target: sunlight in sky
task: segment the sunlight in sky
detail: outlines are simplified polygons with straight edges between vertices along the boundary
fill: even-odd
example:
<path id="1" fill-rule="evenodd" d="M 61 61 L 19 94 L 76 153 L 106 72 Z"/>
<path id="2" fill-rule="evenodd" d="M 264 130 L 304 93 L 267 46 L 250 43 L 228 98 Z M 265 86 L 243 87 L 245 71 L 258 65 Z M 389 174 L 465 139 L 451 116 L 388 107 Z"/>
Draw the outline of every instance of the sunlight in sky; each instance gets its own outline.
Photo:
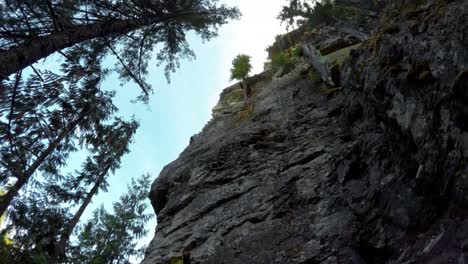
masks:
<path id="1" fill-rule="evenodd" d="M 171 83 L 167 84 L 161 69 L 151 68 L 149 80 L 155 91 L 148 106 L 128 102 L 140 93 L 134 84 L 129 84 L 119 87 L 119 81 L 114 77 L 109 78 L 103 85 L 109 88 L 117 90 L 116 104 L 120 109 L 120 113 L 126 117 L 135 116 L 141 124 L 131 148 L 131 153 L 124 157 L 121 168 L 109 179 L 110 185 L 108 193 L 102 193 L 93 199 L 94 203 L 87 209 L 85 217 L 90 217 L 92 211 L 102 203 L 110 210 L 111 205 L 125 190 L 131 178 L 146 173 L 152 173 L 153 179 L 157 177 L 163 166 L 176 159 L 188 144 L 191 136 L 200 132 L 203 127 L 211 118 L 211 110 L 218 101 L 220 92 L 231 83 L 229 79 L 231 62 L 237 54 L 244 53 L 252 56 L 253 73 L 260 73 L 267 58 L 266 47 L 272 44 L 276 35 L 285 32 L 276 17 L 286 0 L 225 0 L 225 4 L 238 6 L 243 14 L 241 21 L 235 21 L 221 28 L 218 38 L 203 44 L 198 37 L 191 36 L 189 42 L 197 57 L 195 61 L 183 61 L 179 70 L 171 76 Z M 149 227 L 150 232 L 143 242 L 147 244 L 153 236 L 156 223 L 154 220 Z"/>

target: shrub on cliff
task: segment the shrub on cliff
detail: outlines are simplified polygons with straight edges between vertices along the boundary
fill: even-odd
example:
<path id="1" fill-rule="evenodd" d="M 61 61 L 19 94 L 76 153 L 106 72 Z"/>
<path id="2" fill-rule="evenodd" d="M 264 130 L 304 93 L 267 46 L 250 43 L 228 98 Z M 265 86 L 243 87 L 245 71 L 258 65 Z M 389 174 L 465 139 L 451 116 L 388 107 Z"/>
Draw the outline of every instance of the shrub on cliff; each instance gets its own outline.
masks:
<path id="1" fill-rule="evenodd" d="M 271 68 L 276 71 L 282 70 L 282 74 L 284 74 L 288 72 L 293 68 L 295 63 L 298 63 L 303 55 L 303 51 L 301 46 L 297 46 L 284 51 L 278 54 L 272 56 L 271 61 L 272 62 L 268 62 L 270 67 Z"/>
<path id="2" fill-rule="evenodd" d="M 289 57 L 289 54 L 282 52 L 284 53 L 281 53 L 272 57 L 272 63 L 271 61 L 272 67 L 273 69 L 277 70 L 282 69 L 286 70 L 290 68 L 292 64 L 292 59 L 290 55 Z"/>

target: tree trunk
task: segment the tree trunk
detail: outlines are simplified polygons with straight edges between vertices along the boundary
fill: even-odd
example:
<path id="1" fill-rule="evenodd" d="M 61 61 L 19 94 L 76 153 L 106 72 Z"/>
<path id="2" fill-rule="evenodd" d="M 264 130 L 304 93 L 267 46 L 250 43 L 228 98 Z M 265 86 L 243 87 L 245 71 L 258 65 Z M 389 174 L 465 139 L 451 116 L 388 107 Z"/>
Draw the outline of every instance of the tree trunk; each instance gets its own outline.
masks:
<path id="1" fill-rule="evenodd" d="M 93 196 L 96 194 L 104 180 L 110 168 L 110 165 L 105 168 L 105 170 L 99 176 L 98 180 L 88 194 L 78 210 L 68 224 L 61 234 L 60 239 L 55 246 L 55 250 L 54 254 L 49 261 L 50 264 L 54 264 L 58 262 L 61 257 L 65 254 L 65 250 L 71 234 L 73 230 L 79 221 L 81 217 L 85 210 L 92 200 Z"/>
<path id="2" fill-rule="evenodd" d="M 33 40 L 31 43 L 25 44 L 0 52 L 0 80 L 6 79 L 9 75 L 14 73 L 31 65 L 39 60 L 48 56 L 55 52 L 72 46 L 81 42 L 99 37 L 104 37 L 113 34 L 123 34 L 134 30 L 142 25 L 142 21 L 116 21 L 108 23 L 87 25 L 61 31 L 42 37 Z"/>
<path id="3" fill-rule="evenodd" d="M 244 103 L 246 106 L 249 102 L 250 92 L 250 90 L 248 86 L 246 81 L 244 80 L 243 79 L 240 83 L 240 85 L 243 91 L 244 99 Z"/>
<path id="4" fill-rule="evenodd" d="M 61 134 L 52 142 L 50 144 L 31 165 L 29 168 L 20 175 L 17 175 L 18 179 L 14 185 L 9 189 L 6 194 L 0 197 L 0 216 L 4 213 L 14 198 L 18 193 L 21 188 L 27 183 L 30 178 L 44 161 L 57 147 L 63 139 L 65 139 L 69 134 L 75 130 L 79 123 L 81 123 L 87 114 L 83 113 L 78 119 L 70 124 L 67 128 L 63 130 Z"/>
<path id="5" fill-rule="evenodd" d="M 82 26 L 79 26 L 61 31 L 45 36 L 34 39 L 31 43 L 24 44 L 0 52 L 0 81 L 5 79 L 12 74 L 31 65 L 41 59 L 45 58 L 55 52 L 67 48 L 84 41 L 100 37 L 106 37 L 112 35 L 121 35 L 135 30 L 142 27 L 171 19 L 198 14 L 206 14 L 203 12 L 180 12 L 175 14 L 165 15 L 158 18 L 155 17 L 130 20 L 118 20 Z"/>

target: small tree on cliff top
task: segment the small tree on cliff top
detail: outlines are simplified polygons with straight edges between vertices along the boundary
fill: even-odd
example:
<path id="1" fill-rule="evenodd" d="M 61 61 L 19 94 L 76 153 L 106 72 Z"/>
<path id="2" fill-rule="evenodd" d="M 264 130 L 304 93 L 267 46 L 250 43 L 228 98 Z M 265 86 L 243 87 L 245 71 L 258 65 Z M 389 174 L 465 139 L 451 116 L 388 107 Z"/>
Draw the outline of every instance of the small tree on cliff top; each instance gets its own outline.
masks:
<path id="1" fill-rule="evenodd" d="M 243 89 L 245 102 L 247 102 L 249 97 L 250 92 L 245 80 L 248 76 L 250 72 L 252 67 L 250 63 L 250 61 L 251 57 L 247 55 L 241 54 L 234 59 L 232 63 L 231 74 L 231 80 L 235 79 L 240 81 L 240 84 L 242 88 Z"/>

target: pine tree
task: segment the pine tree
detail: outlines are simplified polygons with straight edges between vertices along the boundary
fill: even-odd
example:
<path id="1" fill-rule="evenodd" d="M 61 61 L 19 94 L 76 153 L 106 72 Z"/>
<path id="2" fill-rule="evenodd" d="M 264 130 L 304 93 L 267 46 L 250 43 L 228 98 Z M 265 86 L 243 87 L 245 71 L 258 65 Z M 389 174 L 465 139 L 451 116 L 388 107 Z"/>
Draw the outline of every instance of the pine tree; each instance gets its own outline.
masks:
<path id="1" fill-rule="evenodd" d="M 330 0 L 289 0 L 289 4 L 287 6 L 283 6 L 281 11 L 278 17 L 282 22 L 286 22 L 288 26 L 293 26 L 297 24 L 299 26 L 307 24 L 314 27 L 319 25 L 323 23 L 329 23 L 334 21 L 338 21 L 334 9 L 334 3 Z"/>
<path id="2" fill-rule="evenodd" d="M 102 126 L 93 137 L 86 140 L 92 141 L 91 155 L 84 163 L 81 171 L 74 175 L 67 175 L 52 181 L 44 179 L 34 184 L 25 195 L 16 201 L 9 213 L 10 223 L 10 229 L 15 231 L 12 239 L 16 244 L 21 245 L 17 251 L 9 255 L 19 263 L 29 263 L 30 259 L 42 259 L 50 263 L 64 262 L 64 254 L 71 235 L 83 213 L 99 190 L 106 190 L 108 176 L 119 167 L 122 156 L 127 153 L 129 145 L 138 125 L 135 121 L 127 122 L 118 119 L 109 125 Z"/>
<path id="3" fill-rule="evenodd" d="M 159 0 L 155 1 L 137 0 L 133 1 L 111 0 L 73 0 L 64 1 L 42 0 L 4 0 L 0 5 L 0 81 L 13 74 L 56 52 L 81 44 L 101 46 L 97 64 L 108 54 L 114 55 L 119 62 L 118 72 L 123 80 L 133 80 L 147 93 L 150 88 L 144 78 L 155 45 L 163 46 L 155 56 L 159 64 L 166 63 L 165 69 L 167 75 L 178 67 L 180 58 L 195 56 L 189 47 L 186 37 L 188 32 L 193 32 L 208 40 L 217 35 L 217 28 L 228 20 L 239 18 L 239 10 L 216 4 L 218 0 Z"/>
<path id="4" fill-rule="evenodd" d="M 87 160 L 82 173 L 73 180 L 67 181 L 69 184 L 72 183 L 71 190 L 76 190 L 76 181 L 85 181 L 94 185 L 86 194 L 79 208 L 60 234 L 60 237 L 55 247 L 55 251 L 52 257 L 52 262 L 56 263 L 58 259 L 64 257 L 66 247 L 73 231 L 85 210 L 91 202 L 92 198 L 97 194 L 99 190 L 107 190 L 107 178 L 110 172 L 114 172 L 119 167 L 122 156 L 129 151 L 129 144 L 138 127 L 137 121 L 127 122 L 117 120 L 114 124 L 104 127 L 97 132 L 97 136 L 92 144 L 98 147 L 93 151 L 98 152 L 95 156 L 93 160 Z"/>
<path id="5" fill-rule="evenodd" d="M 110 118 L 117 110 L 112 102 L 113 92 L 103 92 L 99 90 L 99 85 L 102 74 L 96 67 L 92 72 L 80 75 L 74 73 L 65 79 L 48 71 L 40 75 L 32 75 L 27 82 L 22 82 L 19 73 L 14 81 L 6 84 L 6 88 L 0 96 L 0 148 L 1 152 L 0 183 L 5 184 L 8 180 L 16 179 L 15 183 L 8 189 L 6 194 L 0 197 L 0 214 L 3 214 L 22 188 L 38 171 L 47 176 L 53 176 L 57 174 L 57 170 L 65 165 L 69 154 L 76 150 L 75 141 L 83 141 L 83 136 L 93 132 L 96 126 Z"/>
<path id="6" fill-rule="evenodd" d="M 282 7 L 282 9 L 278 17 L 282 22 L 286 22 L 288 26 L 294 26 L 296 23 L 300 25 L 305 24 L 307 19 L 310 15 L 312 13 L 313 7 L 319 0 L 289 0 L 288 5 Z"/>
<path id="7" fill-rule="evenodd" d="M 244 96 L 244 100 L 247 104 L 249 97 L 250 93 L 249 88 L 246 82 L 246 78 L 247 78 L 252 68 L 250 61 L 251 57 L 247 55 L 241 54 L 237 56 L 236 57 L 232 62 L 231 75 L 231 80 L 235 79 L 240 81 L 240 84 L 243 90 Z"/>
<path id="8" fill-rule="evenodd" d="M 71 263 L 89 264 L 92 263 L 96 264 L 129 263 L 130 257 L 140 257 L 143 253 L 143 248 L 138 248 L 137 240 L 145 235 L 147 231 L 145 228 L 146 224 L 153 215 L 146 212 L 147 206 L 147 198 L 150 184 L 149 175 L 144 175 L 140 178 L 132 181 L 128 189 L 127 193 L 120 197 L 119 201 L 113 204 L 113 213 L 109 213 L 102 207 L 94 211 L 93 218 L 84 224 L 77 233 L 77 238 L 76 243 L 67 250 L 67 260 Z"/>

